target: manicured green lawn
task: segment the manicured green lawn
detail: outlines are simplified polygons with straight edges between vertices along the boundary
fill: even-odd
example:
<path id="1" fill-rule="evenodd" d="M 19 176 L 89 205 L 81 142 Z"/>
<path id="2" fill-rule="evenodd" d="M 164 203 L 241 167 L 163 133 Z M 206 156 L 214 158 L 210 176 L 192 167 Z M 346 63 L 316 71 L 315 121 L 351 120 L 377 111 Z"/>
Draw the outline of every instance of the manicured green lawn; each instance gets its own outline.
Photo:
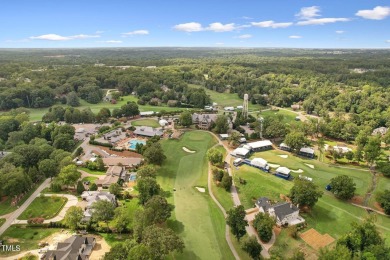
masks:
<path id="1" fill-rule="evenodd" d="M 175 259 L 234 259 L 225 239 L 225 221 L 222 213 L 209 196 L 207 189 L 205 193 L 201 193 L 194 188 L 195 186 L 207 187 L 208 165 L 205 154 L 208 149 L 216 142 L 208 132 L 192 131 L 183 135 L 180 140 L 165 140 L 161 142 L 167 157 L 166 161 L 159 170 L 157 179 L 164 190 L 171 192 L 171 196 L 168 199 L 170 203 L 174 203 L 175 207 L 174 214 L 167 224 L 171 227 L 183 238 L 186 247 L 183 253 L 175 255 Z M 184 152 L 182 149 L 183 145 L 189 149 L 197 151 L 193 154 Z M 177 191 L 172 191 L 174 187 Z"/>
<path id="2" fill-rule="evenodd" d="M 134 199 L 126 200 L 120 200 L 119 202 L 120 206 L 126 208 L 127 214 L 130 218 L 131 219 L 133 219 L 135 211 L 142 208 L 139 204 L 138 202 L 139 202 L 138 198 L 132 198 Z M 130 223 L 127 227 L 131 229 L 133 227 L 133 223 Z M 109 225 L 111 226 L 113 223 L 113 221 L 111 221 Z"/>
<path id="3" fill-rule="evenodd" d="M 52 218 L 57 215 L 62 208 L 66 203 L 67 202 L 67 198 L 55 196 L 51 196 L 53 197 L 38 197 L 34 199 L 34 200 L 27 208 L 19 217 L 18 219 L 25 220 L 31 218 L 39 217 L 43 218 L 48 219 Z"/>
<path id="4" fill-rule="evenodd" d="M 234 106 L 234 107 L 238 106 L 243 105 L 243 99 L 239 97 L 237 93 L 221 93 L 207 89 L 202 86 L 193 84 L 189 84 L 189 87 L 196 88 L 204 88 L 207 95 L 209 95 L 212 101 L 212 102 L 216 102 L 219 106 L 224 106 L 222 107 L 229 106 Z M 249 110 L 255 110 L 259 111 L 260 107 L 259 105 L 253 105 L 250 101 L 249 103 Z"/>
<path id="5" fill-rule="evenodd" d="M 90 174 L 97 175 L 106 175 L 106 172 L 105 171 L 101 171 L 91 170 L 85 167 L 79 167 L 79 169 L 86 172 Z"/>
<path id="6" fill-rule="evenodd" d="M 295 119 L 297 115 L 293 112 L 288 111 L 279 109 L 281 110 L 277 111 L 271 111 L 273 110 L 262 111 L 259 115 L 263 117 L 267 116 L 271 116 L 272 117 L 278 115 L 282 115 L 283 117 L 283 118 L 282 122 L 287 123 L 292 125 L 301 123 L 299 122 L 301 121 L 296 121 Z"/>
<path id="7" fill-rule="evenodd" d="M 57 228 L 49 228 L 29 227 L 25 225 L 13 225 L 7 229 L 0 238 L 0 239 L 5 241 L 7 245 L 21 245 L 21 251 L 25 251 L 39 248 L 38 247 L 38 243 L 42 240 L 46 238 L 55 233 L 61 230 Z M 9 252 L 0 250 L 0 256 L 6 256 L 18 254 L 21 252 Z"/>
<path id="8" fill-rule="evenodd" d="M 140 120 L 132 121 L 132 126 L 148 126 L 153 127 L 155 128 L 160 127 L 160 126 L 157 120 L 151 119 L 142 119 Z"/>
<path id="9" fill-rule="evenodd" d="M 82 180 L 82 182 L 89 181 L 90 183 L 91 184 L 95 182 L 95 181 L 99 179 L 98 177 L 88 176 L 89 177 L 84 177 Z"/>
<path id="10" fill-rule="evenodd" d="M 119 242 L 123 242 L 128 239 L 132 239 L 132 235 L 131 234 L 127 234 L 109 233 L 96 233 L 99 235 L 103 237 L 107 243 L 108 245 L 112 246 L 117 243 Z"/>
<path id="11" fill-rule="evenodd" d="M 373 194 L 370 199 L 369 204 L 371 207 L 376 208 L 375 206 L 376 198 L 375 198 L 377 194 L 385 191 L 386 190 L 390 190 L 390 178 L 385 177 L 383 176 L 379 176 L 378 174 L 377 179 L 377 184 L 376 189 L 375 189 Z"/>

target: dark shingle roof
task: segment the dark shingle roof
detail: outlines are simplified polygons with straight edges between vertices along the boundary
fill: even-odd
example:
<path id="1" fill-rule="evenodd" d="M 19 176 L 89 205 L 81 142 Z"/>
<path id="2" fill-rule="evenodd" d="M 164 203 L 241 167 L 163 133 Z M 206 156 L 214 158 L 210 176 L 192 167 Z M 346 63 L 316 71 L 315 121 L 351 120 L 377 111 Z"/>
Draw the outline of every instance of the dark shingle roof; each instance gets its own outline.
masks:
<path id="1" fill-rule="evenodd" d="M 300 210 L 297 207 L 292 204 L 285 202 L 277 205 L 275 205 L 273 206 L 275 213 L 275 215 L 280 219 L 278 220 L 283 220 L 286 216 Z"/>
<path id="2" fill-rule="evenodd" d="M 262 197 L 258 199 L 255 204 L 260 208 L 260 207 L 263 208 L 264 211 L 266 211 L 271 207 L 272 207 L 268 198 L 266 197 Z"/>
<path id="3" fill-rule="evenodd" d="M 91 252 L 95 243 L 95 237 L 88 237 L 72 236 L 63 242 L 57 244 L 57 250 L 50 250 L 46 253 L 42 259 L 49 260 L 49 259 L 64 260 L 82 260 L 87 259 Z"/>

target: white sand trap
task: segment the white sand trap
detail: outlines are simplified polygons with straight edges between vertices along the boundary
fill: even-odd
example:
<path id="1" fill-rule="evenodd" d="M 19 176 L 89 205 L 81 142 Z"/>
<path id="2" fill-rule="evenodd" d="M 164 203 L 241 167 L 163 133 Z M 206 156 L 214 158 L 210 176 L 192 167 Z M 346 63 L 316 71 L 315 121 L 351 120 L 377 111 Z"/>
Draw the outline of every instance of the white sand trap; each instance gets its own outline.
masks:
<path id="1" fill-rule="evenodd" d="M 311 168 L 314 169 L 315 168 L 314 165 L 305 163 L 305 165 L 306 165 Z"/>
<path id="2" fill-rule="evenodd" d="M 288 155 L 278 155 L 279 157 L 284 158 L 288 158 Z"/>
<path id="3" fill-rule="evenodd" d="M 184 147 L 182 147 L 183 150 L 188 153 L 195 153 L 196 151 L 189 150 L 188 148 Z"/>
<path id="4" fill-rule="evenodd" d="M 197 187 L 195 187 L 198 191 L 204 193 L 205 192 L 205 188 Z"/>
<path id="5" fill-rule="evenodd" d="M 268 165 L 272 168 L 276 168 L 280 167 L 280 165 L 268 163 Z"/>
<path id="6" fill-rule="evenodd" d="M 301 169 L 297 169 L 299 170 L 291 170 L 292 172 L 297 173 L 301 173 L 305 172 Z"/>

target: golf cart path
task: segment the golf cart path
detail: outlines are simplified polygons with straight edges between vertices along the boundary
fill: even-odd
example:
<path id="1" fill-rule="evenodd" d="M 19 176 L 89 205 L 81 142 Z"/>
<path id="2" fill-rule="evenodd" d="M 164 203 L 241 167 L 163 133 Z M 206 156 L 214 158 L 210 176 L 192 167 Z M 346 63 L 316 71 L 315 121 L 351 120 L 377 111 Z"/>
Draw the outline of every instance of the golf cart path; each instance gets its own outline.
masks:
<path id="1" fill-rule="evenodd" d="M 78 200 L 76 196 L 68 194 L 45 194 L 43 195 L 47 197 L 51 197 L 55 196 L 60 197 L 67 198 L 67 201 L 65 205 L 57 215 L 53 218 L 49 219 L 45 219 L 43 223 L 48 224 L 46 223 L 62 221 L 60 220 L 64 219 L 64 218 L 67 211 L 71 206 L 76 206 L 78 202 Z M 27 224 L 27 220 L 21 220 L 15 219 L 12 224 Z M 39 194 L 38 193 L 36 197 L 38 197 Z"/>

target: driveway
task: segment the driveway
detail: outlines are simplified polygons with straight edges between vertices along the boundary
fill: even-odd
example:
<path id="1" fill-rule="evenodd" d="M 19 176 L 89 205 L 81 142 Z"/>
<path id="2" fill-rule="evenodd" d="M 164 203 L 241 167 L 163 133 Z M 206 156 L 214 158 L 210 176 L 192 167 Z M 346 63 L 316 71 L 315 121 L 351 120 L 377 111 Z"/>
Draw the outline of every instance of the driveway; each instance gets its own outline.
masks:
<path id="1" fill-rule="evenodd" d="M 43 223 L 57 222 L 62 220 L 65 216 L 67 210 L 72 206 L 76 206 L 78 202 L 78 200 L 76 196 L 67 194 L 43 194 L 48 197 L 54 196 L 67 198 L 67 202 L 58 215 L 53 218 L 45 220 L 44 221 Z M 15 219 L 13 223 L 11 224 L 27 224 L 27 220 L 21 220 Z"/>

